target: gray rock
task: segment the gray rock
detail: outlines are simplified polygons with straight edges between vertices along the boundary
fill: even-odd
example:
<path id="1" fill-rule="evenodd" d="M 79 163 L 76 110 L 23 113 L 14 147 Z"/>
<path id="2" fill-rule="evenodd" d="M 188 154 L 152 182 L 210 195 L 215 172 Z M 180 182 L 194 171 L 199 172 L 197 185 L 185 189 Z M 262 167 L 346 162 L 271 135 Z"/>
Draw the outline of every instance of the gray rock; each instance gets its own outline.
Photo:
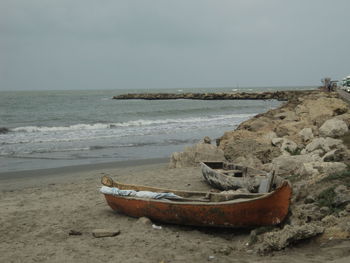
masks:
<path id="1" fill-rule="evenodd" d="M 116 236 L 120 234 L 120 230 L 116 230 L 100 229 L 96 229 L 92 231 L 92 235 L 96 238 L 108 237 L 112 237 Z"/>
<path id="2" fill-rule="evenodd" d="M 274 115 L 274 118 L 287 121 L 297 121 L 298 119 L 297 114 L 296 116 L 295 112 L 291 111 L 286 111 L 284 112 L 278 113 Z"/>
<path id="3" fill-rule="evenodd" d="M 211 144 L 211 140 L 210 137 L 206 136 L 203 138 L 203 142 L 207 144 Z"/>
<path id="4" fill-rule="evenodd" d="M 344 121 L 339 119 L 334 118 L 326 121 L 323 124 L 319 129 L 320 135 L 324 137 L 339 137 L 343 135 L 349 131 L 347 124 Z"/>
<path id="5" fill-rule="evenodd" d="M 299 171 L 298 169 L 298 174 L 302 175 L 303 176 L 314 176 L 319 174 L 319 172 L 318 170 L 314 168 L 313 163 L 314 162 L 310 162 L 308 163 L 304 163 L 301 165 Z"/>
<path id="6" fill-rule="evenodd" d="M 296 143 L 294 141 L 284 138 L 281 146 L 281 150 L 285 152 L 294 152 L 298 147 Z"/>
<path id="7" fill-rule="evenodd" d="M 311 162 L 307 164 L 304 164 L 304 167 L 308 166 L 318 171 L 318 173 L 322 174 L 326 174 L 329 175 L 335 173 L 339 173 L 344 171 L 348 168 L 347 167 L 344 163 L 340 162 L 323 162 L 317 161 L 315 162 Z"/>
<path id="8" fill-rule="evenodd" d="M 333 226 L 337 224 L 337 218 L 333 215 L 328 215 L 326 216 L 321 220 L 323 224 L 324 223 L 327 227 L 328 225 L 328 227 Z"/>
<path id="9" fill-rule="evenodd" d="M 347 204 L 345 207 L 345 211 L 350 212 L 350 204 Z"/>
<path id="10" fill-rule="evenodd" d="M 350 202 L 350 189 L 344 185 L 338 185 L 334 190 L 336 196 L 334 200 L 334 204 L 337 206 L 345 204 L 349 204 Z"/>
<path id="11" fill-rule="evenodd" d="M 283 138 L 282 138 L 276 137 L 278 138 L 272 138 L 271 143 L 273 144 L 271 145 L 278 146 L 280 147 L 281 146 L 283 142 Z"/>
<path id="12" fill-rule="evenodd" d="M 308 142 L 312 140 L 314 137 L 313 133 L 311 128 L 306 128 L 302 129 L 299 133 L 299 134 L 302 138 L 304 142 Z"/>
<path id="13" fill-rule="evenodd" d="M 320 210 L 321 214 L 325 215 L 329 214 L 330 210 L 329 207 L 326 207 L 324 206 L 320 208 Z"/>
<path id="14" fill-rule="evenodd" d="M 255 168 L 260 169 L 262 168 L 262 164 L 260 160 L 253 155 L 246 155 L 245 157 L 241 156 L 232 160 L 235 164 L 243 166 L 251 167 Z"/>
<path id="15" fill-rule="evenodd" d="M 269 132 L 268 132 L 264 134 L 263 134 L 262 138 L 266 140 L 267 141 L 271 141 L 271 143 L 274 138 L 277 138 L 277 136 L 275 132 L 271 131 Z"/>
<path id="16" fill-rule="evenodd" d="M 326 153 L 327 152 L 328 152 L 341 146 L 342 145 L 342 141 L 337 139 L 334 139 L 329 137 L 325 138 L 321 137 L 320 138 L 316 138 L 312 140 L 312 142 L 308 144 L 305 148 L 305 152 L 308 153 L 312 152 L 316 150 L 321 150 Z"/>
<path id="17" fill-rule="evenodd" d="M 308 204 L 300 204 L 296 206 L 293 207 L 291 219 L 295 220 L 294 221 L 294 222 L 298 222 L 300 223 L 295 223 L 295 225 L 300 225 L 308 223 L 312 221 L 317 221 L 321 220 L 324 216 L 323 212 L 322 214 L 320 210 L 320 209 L 316 203 L 310 203 Z"/>
<path id="18" fill-rule="evenodd" d="M 140 217 L 137 221 L 136 223 L 138 224 L 147 225 L 151 225 L 152 223 L 152 222 L 149 218 L 145 217 Z"/>
<path id="19" fill-rule="evenodd" d="M 340 162 L 345 161 L 348 159 L 350 155 L 348 150 L 344 148 L 340 149 L 334 149 L 329 152 L 326 153 L 322 158 L 323 161 L 326 162 Z"/>
<path id="20" fill-rule="evenodd" d="M 75 236 L 76 235 L 82 235 L 82 232 L 75 230 L 70 230 L 69 233 L 69 235 Z"/>
<path id="21" fill-rule="evenodd" d="M 310 173 L 305 173 L 305 163 L 313 162 L 317 160 L 319 161 L 321 159 L 318 155 L 306 154 L 306 155 L 284 156 L 283 155 L 273 159 L 272 164 L 273 170 L 275 171 L 276 175 L 284 176 L 288 176 L 294 174 L 308 174 Z"/>
<path id="22" fill-rule="evenodd" d="M 272 138 L 271 142 L 272 144 L 273 145 L 279 147 L 282 153 L 282 154 L 286 155 L 290 155 L 290 152 L 294 152 L 297 148 L 298 147 L 296 143 L 293 141 L 286 138 Z"/>
<path id="23" fill-rule="evenodd" d="M 350 214 L 346 211 L 340 211 L 338 215 L 341 217 L 346 217 Z"/>
<path id="24" fill-rule="evenodd" d="M 310 195 L 309 195 L 305 198 L 304 203 L 307 204 L 314 203 L 316 201 L 314 196 Z"/>
<path id="25" fill-rule="evenodd" d="M 254 156 L 258 159 L 263 163 L 268 163 L 281 154 L 281 152 L 279 148 L 272 146 L 270 141 L 267 143 L 266 141 L 262 142 L 257 140 L 253 138 L 239 138 L 235 140 L 229 140 L 224 149 L 225 157 L 227 160 L 232 161 L 239 157 Z"/>
<path id="26" fill-rule="evenodd" d="M 199 165 L 200 162 L 207 161 L 225 161 L 224 152 L 216 146 L 210 144 L 204 143 L 198 143 L 198 144 L 185 148 L 184 152 L 175 152 L 171 155 L 169 167 L 172 168 L 176 168 L 189 167 Z"/>
<path id="27" fill-rule="evenodd" d="M 305 239 L 313 237 L 324 232 L 324 228 L 313 224 L 307 224 L 300 226 L 295 226 L 287 225 L 281 230 L 264 234 L 262 236 L 262 247 L 258 250 L 262 251 L 281 250 L 293 243 Z"/>

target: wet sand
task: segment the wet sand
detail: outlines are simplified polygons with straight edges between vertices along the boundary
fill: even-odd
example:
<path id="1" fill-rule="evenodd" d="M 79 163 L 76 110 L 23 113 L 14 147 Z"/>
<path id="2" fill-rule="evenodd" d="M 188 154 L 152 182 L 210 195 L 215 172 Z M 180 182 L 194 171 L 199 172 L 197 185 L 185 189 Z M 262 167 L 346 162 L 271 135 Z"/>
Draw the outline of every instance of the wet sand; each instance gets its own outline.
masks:
<path id="1" fill-rule="evenodd" d="M 99 193 L 101 175 L 108 175 L 121 182 L 187 190 L 208 190 L 209 188 L 202 179 L 199 168 L 168 169 L 165 159 L 139 162 L 114 163 L 44 170 L 0 174 L 0 262 L 196 262 L 346 262 L 350 261 L 350 241 L 306 241 L 294 247 L 265 256 L 255 254 L 246 244 L 249 240 L 249 230 L 241 230 L 206 228 L 172 225 L 155 222 L 143 223 L 136 219 L 112 211 L 106 203 L 103 195 Z M 121 231 L 116 237 L 96 238 L 92 236 L 92 230 L 102 228 Z M 69 235 L 71 229 L 82 233 L 77 236 Z M 152 223 L 157 224 L 161 229 L 153 229 Z"/>

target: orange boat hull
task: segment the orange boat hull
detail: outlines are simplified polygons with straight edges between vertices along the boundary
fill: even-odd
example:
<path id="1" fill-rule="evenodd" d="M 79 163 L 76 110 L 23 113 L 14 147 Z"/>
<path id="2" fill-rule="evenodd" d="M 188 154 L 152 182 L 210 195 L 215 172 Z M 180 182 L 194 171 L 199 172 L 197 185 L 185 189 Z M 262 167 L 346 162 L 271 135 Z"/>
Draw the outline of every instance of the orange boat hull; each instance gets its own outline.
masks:
<path id="1" fill-rule="evenodd" d="M 113 210 L 135 217 L 147 217 L 153 220 L 162 222 L 198 226 L 233 227 L 246 227 L 276 225 L 283 221 L 288 213 L 289 205 L 292 192 L 289 182 L 284 182 L 281 186 L 274 191 L 258 198 L 249 199 L 241 201 L 236 200 L 221 202 L 210 202 L 206 203 L 200 202 L 185 202 L 161 200 L 116 196 L 104 194 L 108 204 Z"/>

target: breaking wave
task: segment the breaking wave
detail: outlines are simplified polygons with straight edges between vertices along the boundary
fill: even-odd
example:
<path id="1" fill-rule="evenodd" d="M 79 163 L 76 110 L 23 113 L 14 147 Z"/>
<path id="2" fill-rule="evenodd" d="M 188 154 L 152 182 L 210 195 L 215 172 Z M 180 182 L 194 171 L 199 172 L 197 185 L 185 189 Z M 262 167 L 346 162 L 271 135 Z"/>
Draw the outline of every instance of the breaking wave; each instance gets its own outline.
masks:
<path id="1" fill-rule="evenodd" d="M 86 130 L 98 130 L 119 128 L 128 127 L 143 127 L 160 125 L 175 124 L 201 123 L 222 121 L 235 118 L 239 119 L 244 118 L 248 118 L 256 114 L 229 114 L 227 115 L 220 115 L 205 117 L 195 117 L 180 119 L 173 119 L 143 120 L 143 119 L 125 122 L 113 123 L 106 123 L 84 124 L 78 124 L 67 126 L 55 126 L 51 127 L 41 126 L 28 126 L 13 128 L 12 131 L 17 132 L 27 132 L 31 133 L 38 132 L 52 132 Z"/>

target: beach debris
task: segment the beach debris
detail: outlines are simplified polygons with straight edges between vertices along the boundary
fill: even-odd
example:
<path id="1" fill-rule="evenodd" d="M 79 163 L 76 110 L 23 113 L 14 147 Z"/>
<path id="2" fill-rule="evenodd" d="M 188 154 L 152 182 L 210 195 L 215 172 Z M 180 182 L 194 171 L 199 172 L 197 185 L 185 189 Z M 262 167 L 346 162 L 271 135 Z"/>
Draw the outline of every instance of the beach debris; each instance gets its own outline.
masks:
<path id="1" fill-rule="evenodd" d="M 208 257 L 208 261 L 214 260 L 215 258 L 216 257 L 211 255 L 209 256 Z"/>
<path id="2" fill-rule="evenodd" d="M 153 230 L 154 229 L 161 230 L 162 228 L 163 227 L 153 224 L 152 225 Z"/>
<path id="3" fill-rule="evenodd" d="M 74 235 L 74 236 L 78 235 L 82 235 L 82 232 L 75 230 L 70 230 L 69 233 L 69 235 Z"/>
<path id="4" fill-rule="evenodd" d="M 120 230 L 116 230 L 102 229 L 96 229 L 92 231 L 92 235 L 96 238 L 108 237 L 112 237 L 116 236 L 120 234 Z"/>

